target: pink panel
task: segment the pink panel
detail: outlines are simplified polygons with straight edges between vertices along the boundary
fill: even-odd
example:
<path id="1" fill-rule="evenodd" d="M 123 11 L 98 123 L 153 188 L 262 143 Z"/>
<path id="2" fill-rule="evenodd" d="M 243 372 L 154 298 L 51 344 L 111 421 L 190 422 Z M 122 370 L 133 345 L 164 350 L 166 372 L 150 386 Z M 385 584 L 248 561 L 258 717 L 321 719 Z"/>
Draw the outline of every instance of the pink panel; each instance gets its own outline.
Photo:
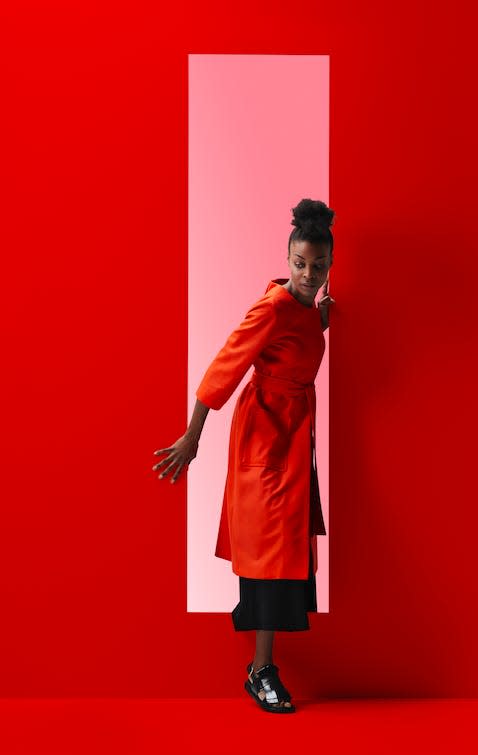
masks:
<path id="1" fill-rule="evenodd" d="M 254 301 L 262 295 L 271 278 L 288 277 L 287 242 L 290 231 L 291 210 L 304 196 L 328 202 L 329 146 L 329 57 L 320 55 L 237 55 L 191 54 L 189 60 L 189 246 L 188 421 L 194 408 L 196 388 L 207 366 Z M 187 555 L 188 565 L 187 611 L 192 612 L 230 612 L 239 599 L 238 576 L 231 571 L 231 562 L 215 557 L 214 553 L 226 473 L 230 422 L 237 395 L 250 377 L 251 369 L 226 405 L 218 412 L 210 410 L 200 441 L 198 455 L 189 468 L 187 485 L 188 507 Z M 328 534 L 328 335 L 326 331 L 327 348 L 317 379 L 317 459 L 322 506 Z M 318 538 L 317 600 L 319 612 L 328 612 L 328 535 Z"/>

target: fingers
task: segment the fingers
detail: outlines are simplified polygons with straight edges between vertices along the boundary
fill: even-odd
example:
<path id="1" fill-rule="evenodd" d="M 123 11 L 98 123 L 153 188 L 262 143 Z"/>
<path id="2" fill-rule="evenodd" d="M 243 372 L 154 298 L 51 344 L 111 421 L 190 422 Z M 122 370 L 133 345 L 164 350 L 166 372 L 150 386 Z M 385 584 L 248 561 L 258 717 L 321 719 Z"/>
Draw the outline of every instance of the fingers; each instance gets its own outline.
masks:
<path id="1" fill-rule="evenodd" d="M 171 480 L 171 483 L 174 483 L 178 477 L 180 473 L 186 462 L 184 462 L 179 465 Z"/>
<path id="2" fill-rule="evenodd" d="M 153 471 L 155 471 L 159 469 L 167 463 L 167 462 L 172 460 L 173 458 L 172 454 L 169 454 L 169 455 L 156 464 L 152 467 Z"/>
<path id="3" fill-rule="evenodd" d="M 176 458 L 171 459 L 171 455 L 156 464 L 152 467 L 153 471 L 156 471 L 169 461 L 170 461 L 169 465 L 163 469 L 163 471 L 158 475 L 158 479 L 161 479 L 167 476 L 171 469 L 176 465 L 178 466 L 170 481 L 172 484 L 176 481 L 182 470 L 185 465 L 189 465 L 190 461 L 180 461 Z"/>
<path id="4" fill-rule="evenodd" d="M 173 460 L 161 473 L 159 476 L 159 480 L 160 479 L 166 476 L 175 464 L 177 464 L 177 460 Z"/>

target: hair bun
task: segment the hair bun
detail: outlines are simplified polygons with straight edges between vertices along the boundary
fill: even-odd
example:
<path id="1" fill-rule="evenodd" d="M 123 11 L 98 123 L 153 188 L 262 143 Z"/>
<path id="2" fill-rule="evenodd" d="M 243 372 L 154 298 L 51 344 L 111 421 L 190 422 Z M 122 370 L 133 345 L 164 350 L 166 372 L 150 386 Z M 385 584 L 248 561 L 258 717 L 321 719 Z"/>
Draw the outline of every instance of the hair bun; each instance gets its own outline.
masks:
<path id="1" fill-rule="evenodd" d="M 319 200 L 314 200 L 307 198 L 301 200 L 297 206 L 291 209 L 295 218 L 290 223 L 306 231 L 312 231 L 318 227 L 324 227 L 328 228 L 334 223 L 335 212 L 331 209 L 323 202 Z"/>

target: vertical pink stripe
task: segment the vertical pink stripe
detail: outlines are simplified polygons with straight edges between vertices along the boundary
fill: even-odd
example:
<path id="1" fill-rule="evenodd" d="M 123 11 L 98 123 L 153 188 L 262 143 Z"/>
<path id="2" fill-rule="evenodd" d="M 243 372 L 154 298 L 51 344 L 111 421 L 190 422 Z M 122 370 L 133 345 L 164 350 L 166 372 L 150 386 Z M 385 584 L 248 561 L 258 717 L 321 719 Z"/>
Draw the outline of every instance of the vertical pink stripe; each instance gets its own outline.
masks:
<path id="1" fill-rule="evenodd" d="M 196 388 L 207 366 L 253 302 L 263 294 L 270 278 L 288 277 L 287 240 L 291 229 L 291 208 L 306 196 L 328 202 L 329 142 L 329 57 L 320 55 L 227 55 L 189 54 L 189 248 L 188 421 L 194 408 Z M 191 612 L 230 612 L 239 599 L 238 578 L 231 570 L 231 563 L 214 556 L 226 472 L 230 422 L 236 398 L 250 375 L 250 370 L 232 397 L 220 411 L 209 411 L 197 455 L 188 470 L 187 554 L 188 564 L 187 610 Z M 326 526 L 328 532 L 328 347 L 316 382 L 318 403 L 317 448 L 320 488 Z M 328 612 L 328 536 L 318 537 L 319 561 L 317 577 L 318 611 Z"/>

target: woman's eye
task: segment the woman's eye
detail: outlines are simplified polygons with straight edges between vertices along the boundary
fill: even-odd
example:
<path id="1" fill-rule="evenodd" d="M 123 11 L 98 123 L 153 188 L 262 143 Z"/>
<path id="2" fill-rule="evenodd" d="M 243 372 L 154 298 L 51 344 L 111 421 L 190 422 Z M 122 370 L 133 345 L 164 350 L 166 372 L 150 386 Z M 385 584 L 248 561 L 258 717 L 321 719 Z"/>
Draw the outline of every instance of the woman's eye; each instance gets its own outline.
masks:
<path id="1" fill-rule="evenodd" d="M 321 271 L 325 269 L 325 266 L 323 265 L 315 265 L 316 269 Z M 301 268 L 304 267 L 303 263 L 295 263 L 295 264 L 297 268 Z"/>

